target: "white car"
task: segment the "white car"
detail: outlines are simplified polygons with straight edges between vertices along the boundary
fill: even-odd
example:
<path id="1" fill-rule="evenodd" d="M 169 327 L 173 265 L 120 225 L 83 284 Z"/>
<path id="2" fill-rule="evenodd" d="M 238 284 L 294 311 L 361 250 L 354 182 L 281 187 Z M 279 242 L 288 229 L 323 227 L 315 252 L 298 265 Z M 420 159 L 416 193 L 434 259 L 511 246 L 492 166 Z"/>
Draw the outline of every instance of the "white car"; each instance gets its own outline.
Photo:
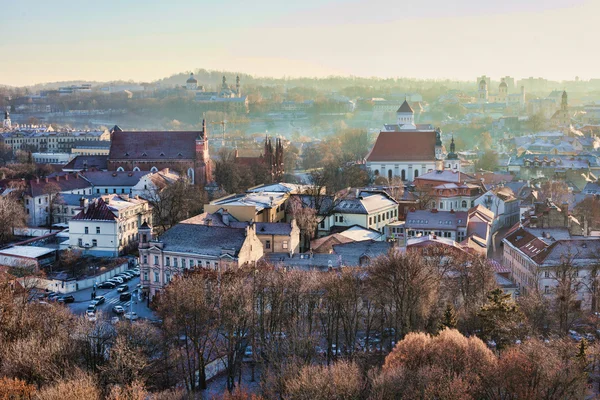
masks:
<path id="1" fill-rule="evenodd" d="M 124 318 L 132 321 L 137 320 L 139 318 L 137 314 L 134 312 L 128 312 L 124 314 Z"/>
<path id="2" fill-rule="evenodd" d="M 94 322 L 98 319 L 97 318 L 95 313 L 91 311 L 87 311 L 86 314 L 86 318 L 87 316 L 88 321 Z"/>

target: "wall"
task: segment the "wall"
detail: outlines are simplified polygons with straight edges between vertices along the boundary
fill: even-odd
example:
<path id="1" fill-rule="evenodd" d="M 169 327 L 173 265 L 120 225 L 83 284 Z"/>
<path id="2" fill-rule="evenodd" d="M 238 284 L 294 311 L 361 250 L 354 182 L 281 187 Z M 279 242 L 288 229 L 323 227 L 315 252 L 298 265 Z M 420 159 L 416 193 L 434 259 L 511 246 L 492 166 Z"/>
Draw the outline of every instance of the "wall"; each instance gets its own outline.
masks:
<path id="1" fill-rule="evenodd" d="M 79 239 L 82 239 L 83 244 L 89 243 L 91 247 L 94 239 L 97 240 L 97 246 L 84 249 L 84 254 L 99 256 L 110 256 L 114 257 L 118 256 L 118 248 L 117 223 L 114 221 L 99 221 L 71 220 L 69 223 L 69 243 L 71 247 L 79 248 Z M 96 227 L 100 227 L 100 234 L 96 234 Z M 88 234 L 85 233 L 85 227 L 88 227 Z"/>
<path id="2" fill-rule="evenodd" d="M 128 263 L 124 263 L 121 265 L 100 275 L 77 281 L 64 281 L 48 279 L 37 279 L 35 287 L 42 289 L 47 289 L 59 293 L 63 293 L 65 294 L 93 287 L 94 283 L 101 283 L 128 269 Z"/>

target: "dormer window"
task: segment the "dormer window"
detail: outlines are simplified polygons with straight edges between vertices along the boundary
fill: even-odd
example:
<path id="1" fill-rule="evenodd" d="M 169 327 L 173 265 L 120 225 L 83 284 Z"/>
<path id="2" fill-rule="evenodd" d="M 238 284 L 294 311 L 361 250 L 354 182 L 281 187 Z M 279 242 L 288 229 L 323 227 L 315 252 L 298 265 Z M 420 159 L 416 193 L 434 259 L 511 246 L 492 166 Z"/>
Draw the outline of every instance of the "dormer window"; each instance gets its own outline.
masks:
<path id="1" fill-rule="evenodd" d="M 125 156 L 128 157 L 129 155 L 128 151 L 127 153 L 126 151 Z"/>
<path id="2" fill-rule="evenodd" d="M 146 151 L 145 153 L 144 151 L 142 154 L 143 157 L 146 157 L 147 155 Z"/>
<path id="3" fill-rule="evenodd" d="M 164 157 L 166 155 L 162 152 L 161 151 L 160 156 Z"/>
<path id="4" fill-rule="evenodd" d="M 183 157 L 182 153 L 178 153 L 178 157 L 180 158 Z"/>

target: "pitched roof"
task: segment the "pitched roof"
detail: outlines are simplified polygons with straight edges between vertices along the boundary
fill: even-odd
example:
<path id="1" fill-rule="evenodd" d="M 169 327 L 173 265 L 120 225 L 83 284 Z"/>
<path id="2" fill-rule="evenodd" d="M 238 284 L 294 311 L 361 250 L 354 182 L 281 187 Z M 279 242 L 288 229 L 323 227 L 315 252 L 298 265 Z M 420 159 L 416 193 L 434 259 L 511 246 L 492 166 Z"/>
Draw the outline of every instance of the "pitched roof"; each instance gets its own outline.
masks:
<path id="1" fill-rule="evenodd" d="M 159 239 L 164 245 L 164 251 L 168 251 L 181 252 L 219 257 L 225 253 L 232 253 L 237 256 L 246 239 L 245 229 L 225 227 L 211 226 L 196 224 L 179 223 L 165 232 Z"/>
<path id="2" fill-rule="evenodd" d="M 413 109 L 411 107 L 406 100 L 405 100 L 397 111 L 399 113 L 414 113 Z"/>
<path id="3" fill-rule="evenodd" d="M 291 223 L 271 223 L 259 222 L 255 224 L 256 226 L 256 235 L 280 235 L 287 236 L 291 235 L 292 227 Z"/>
<path id="4" fill-rule="evenodd" d="M 380 132 L 376 141 L 370 152 L 366 158 L 368 162 L 407 161 L 431 161 L 435 160 L 436 131 L 410 131 L 387 132 Z"/>
<path id="5" fill-rule="evenodd" d="M 77 174 L 63 173 L 50 178 L 40 179 L 34 179 L 29 181 L 29 185 L 31 190 L 31 196 L 34 197 L 40 196 L 46 194 L 50 191 L 54 191 L 55 187 L 60 192 L 65 192 L 80 189 L 92 188 L 92 184 L 88 181 Z"/>
<path id="6" fill-rule="evenodd" d="M 125 186 L 127 187 L 136 185 L 142 177 L 150 173 L 147 171 L 87 171 L 80 174 L 95 186 Z"/>
<path id="7" fill-rule="evenodd" d="M 107 170 L 108 155 L 90 155 L 88 156 L 78 155 L 68 163 L 61 168 L 64 170 L 71 170 L 75 171 L 90 170 Z"/>
<path id="8" fill-rule="evenodd" d="M 195 159 L 195 141 L 198 136 L 204 138 L 204 131 L 114 131 L 111 136 L 111 146 L 109 154 L 109 160 L 138 160 L 143 159 L 154 160 L 177 159 Z"/>
<path id="9" fill-rule="evenodd" d="M 95 201 L 89 204 L 87 210 L 83 209 L 79 214 L 72 218 L 72 220 L 84 220 L 107 221 L 112 221 L 116 220 L 116 217 L 111 210 L 106 202 L 100 198 Z"/>

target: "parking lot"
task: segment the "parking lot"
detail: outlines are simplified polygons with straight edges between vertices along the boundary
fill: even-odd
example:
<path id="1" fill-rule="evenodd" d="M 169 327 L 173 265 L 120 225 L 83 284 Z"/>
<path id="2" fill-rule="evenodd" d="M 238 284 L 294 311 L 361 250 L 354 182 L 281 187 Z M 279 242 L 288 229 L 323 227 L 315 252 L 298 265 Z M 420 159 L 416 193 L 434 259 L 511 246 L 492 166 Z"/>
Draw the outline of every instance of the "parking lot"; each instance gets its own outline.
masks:
<path id="1" fill-rule="evenodd" d="M 117 315 L 112 312 L 112 308 L 117 305 L 122 306 L 126 312 L 134 311 L 140 318 L 153 320 L 157 318 L 155 314 L 148 308 L 146 299 L 141 299 L 139 292 L 134 293 L 133 292 L 140 282 L 140 277 L 136 277 L 125 283 L 130 288 L 126 290 L 133 293 L 132 300 L 124 301 L 119 300 L 120 294 L 116 288 L 112 289 L 106 289 L 96 288 L 96 296 L 101 296 L 105 297 L 105 302 L 97 306 L 97 314 L 102 314 L 110 318 Z M 77 315 L 85 315 L 87 309 L 92 299 L 92 293 L 93 289 L 89 288 L 75 292 L 69 294 L 75 297 L 75 302 L 68 305 L 72 312 Z"/>

